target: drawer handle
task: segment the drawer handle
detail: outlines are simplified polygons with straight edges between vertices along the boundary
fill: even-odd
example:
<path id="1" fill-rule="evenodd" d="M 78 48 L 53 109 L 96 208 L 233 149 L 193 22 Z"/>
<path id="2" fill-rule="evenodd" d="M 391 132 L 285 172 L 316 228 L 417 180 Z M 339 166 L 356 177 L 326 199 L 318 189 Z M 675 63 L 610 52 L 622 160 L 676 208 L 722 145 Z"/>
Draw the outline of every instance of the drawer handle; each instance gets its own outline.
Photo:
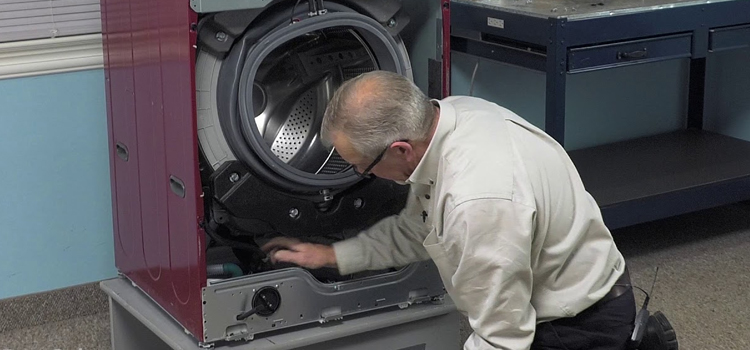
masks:
<path id="1" fill-rule="evenodd" d="M 647 48 L 642 48 L 644 49 L 630 52 L 618 52 L 617 55 L 617 59 L 620 60 L 641 59 L 647 57 Z"/>

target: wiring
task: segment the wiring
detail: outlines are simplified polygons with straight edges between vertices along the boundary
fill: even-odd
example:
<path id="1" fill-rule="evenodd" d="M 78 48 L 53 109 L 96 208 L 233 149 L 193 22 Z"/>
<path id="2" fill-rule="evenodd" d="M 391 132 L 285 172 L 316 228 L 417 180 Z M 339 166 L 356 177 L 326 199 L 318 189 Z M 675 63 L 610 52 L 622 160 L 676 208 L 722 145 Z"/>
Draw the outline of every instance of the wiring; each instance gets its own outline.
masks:
<path id="1" fill-rule="evenodd" d="M 290 19 L 290 24 L 295 24 L 294 17 L 296 10 L 297 7 L 301 1 L 302 0 L 297 0 L 295 4 L 292 8 Z"/>
<path id="2" fill-rule="evenodd" d="M 654 278 L 651 288 L 651 292 L 648 292 L 642 288 L 631 284 L 629 285 L 624 285 L 618 284 L 618 286 L 629 286 L 635 288 L 639 290 L 646 295 L 645 296 L 645 297 L 642 308 L 645 309 L 648 305 L 650 301 L 651 295 L 653 295 L 653 293 L 655 286 L 658 274 L 659 267 L 656 267 Z"/>
<path id="3" fill-rule="evenodd" d="M 478 58 L 471 77 L 469 92 L 469 96 L 473 96 L 473 93 L 476 76 L 480 64 L 480 60 Z"/>
<path id="4" fill-rule="evenodd" d="M 214 240 L 220 244 L 230 247 L 252 252 L 261 256 L 267 255 L 258 247 L 254 245 L 246 243 L 231 240 L 227 239 L 222 236 L 211 227 L 211 225 L 203 225 L 205 232 Z"/>

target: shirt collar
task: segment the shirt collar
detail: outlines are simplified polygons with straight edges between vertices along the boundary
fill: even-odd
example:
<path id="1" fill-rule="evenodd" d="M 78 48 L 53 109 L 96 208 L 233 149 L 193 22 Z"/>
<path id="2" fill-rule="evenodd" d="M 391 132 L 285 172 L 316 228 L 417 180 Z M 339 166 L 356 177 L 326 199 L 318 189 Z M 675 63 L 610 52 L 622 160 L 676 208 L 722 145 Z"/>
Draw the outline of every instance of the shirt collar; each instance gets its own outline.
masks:
<path id="1" fill-rule="evenodd" d="M 432 100 L 433 103 L 438 105 L 440 109 L 439 114 L 438 124 L 432 139 L 423 157 L 411 175 L 406 182 L 412 184 L 417 184 L 432 185 L 436 180 L 439 162 L 441 157 L 443 145 L 450 134 L 455 128 L 456 124 L 456 116 L 454 107 L 449 103 L 442 101 Z"/>

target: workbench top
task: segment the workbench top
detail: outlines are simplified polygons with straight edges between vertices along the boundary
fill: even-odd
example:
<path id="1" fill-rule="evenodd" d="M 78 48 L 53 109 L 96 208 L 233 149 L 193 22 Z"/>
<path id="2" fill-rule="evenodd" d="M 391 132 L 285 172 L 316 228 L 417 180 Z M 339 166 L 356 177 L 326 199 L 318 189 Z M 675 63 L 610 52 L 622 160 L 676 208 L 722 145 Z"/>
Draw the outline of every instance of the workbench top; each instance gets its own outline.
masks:
<path id="1" fill-rule="evenodd" d="M 563 17 L 572 20 L 600 17 L 629 13 L 655 11 L 660 9 L 729 1 L 744 1 L 742 0 L 453 0 L 454 3 L 473 5 L 530 16 L 548 18 L 552 17 L 556 18 Z"/>

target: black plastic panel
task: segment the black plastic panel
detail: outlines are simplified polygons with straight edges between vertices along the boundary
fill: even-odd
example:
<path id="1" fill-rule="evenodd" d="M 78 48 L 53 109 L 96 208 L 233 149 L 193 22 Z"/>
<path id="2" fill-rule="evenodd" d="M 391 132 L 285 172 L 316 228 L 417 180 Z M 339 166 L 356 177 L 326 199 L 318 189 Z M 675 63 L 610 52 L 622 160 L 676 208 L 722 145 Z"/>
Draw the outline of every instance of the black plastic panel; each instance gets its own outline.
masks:
<path id="1" fill-rule="evenodd" d="M 380 179 L 364 180 L 340 193 L 331 193 L 335 197 L 329 202 L 320 202 L 304 196 L 276 190 L 256 177 L 237 161 L 229 161 L 212 174 L 207 190 L 215 200 L 214 211 L 210 216 L 220 224 L 227 224 L 239 233 L 252 234 L 266 234 L 271 233 L 302 237 L 308 237 L 319 233 L 323 235 L 363 229 L 385 217 L 396 214 L 404 207 L 409 188 L 387 180 Z"/>

